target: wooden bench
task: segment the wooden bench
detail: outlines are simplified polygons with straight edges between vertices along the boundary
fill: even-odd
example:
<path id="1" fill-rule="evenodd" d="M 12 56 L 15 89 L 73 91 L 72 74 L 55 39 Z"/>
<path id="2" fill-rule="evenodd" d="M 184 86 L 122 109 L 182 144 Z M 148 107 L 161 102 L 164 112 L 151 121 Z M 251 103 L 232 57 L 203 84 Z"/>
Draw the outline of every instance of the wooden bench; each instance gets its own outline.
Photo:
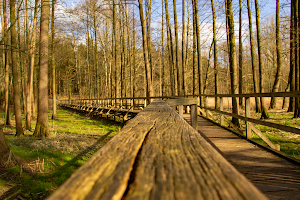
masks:
<path id="1" fill-rule="evenodd" d="M 112 200 L 131 199 L 164 199 L 168 200 L 177 199 L 183 200 L 190 199 L 247 199 L 251 200 L 256 199 L 262 200 L 267 198 L 229 163 L 194 129 L 185 121 L 169 106 L 163 101 L 154 101 L 133 119 L 129 121 L 127 125 L 122 128 L 120 132 L 103 147 L 68 179 L 61 187 L 48 198 L 49 200 L 66 199 L 103 199 Z"/>

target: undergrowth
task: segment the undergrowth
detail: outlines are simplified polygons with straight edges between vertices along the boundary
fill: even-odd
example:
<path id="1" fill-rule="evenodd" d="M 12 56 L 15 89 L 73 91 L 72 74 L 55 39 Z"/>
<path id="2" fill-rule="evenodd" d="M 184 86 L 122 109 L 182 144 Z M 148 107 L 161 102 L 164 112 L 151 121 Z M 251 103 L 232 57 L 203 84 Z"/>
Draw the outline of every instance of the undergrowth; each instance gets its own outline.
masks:
<path id="1" fill-rule="evenodd" d="M 57 110 L 57 120 L 51 120 L 49 116 L 49 125 L 51 137 L 43 139 L 32 137 L 33 132 L 25 131 L 25 135 L 19 138 L 15 137 L 15 127 L 4 127 L 4 132 L 6 135 L 6 140 L 14 154 L 24 160 L 27 164 L 22 167 L 18 166 L 8 171 L 0 171 L 0 199 L 44 199 L 48 196 L 73 174 L 75 170 L 81 166 L 97 151 L 113 137 L 120 130 L 121 125 L 104 121 L 92 119 L 87 116 L 64 110 Z M 3 123 L 4 113 L 0 112 L 0 123 Z M 12 124 L 14 124 L 14 120 L 12 117 Z M 32 127 L 34 130 L 35 121 Z"/>

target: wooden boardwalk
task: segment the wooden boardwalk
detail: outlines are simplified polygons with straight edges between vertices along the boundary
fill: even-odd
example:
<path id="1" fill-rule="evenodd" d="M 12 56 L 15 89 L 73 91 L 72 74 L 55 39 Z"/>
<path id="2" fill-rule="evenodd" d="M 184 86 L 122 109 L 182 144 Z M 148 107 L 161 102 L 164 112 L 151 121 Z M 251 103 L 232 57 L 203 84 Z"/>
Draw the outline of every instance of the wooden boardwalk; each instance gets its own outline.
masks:
<path id="1" fill-rule="evenodd" d="M 218 151 L 239 171 L 248 179 L 269 198 L 276 200 L 282 199 L 291 200 L 300 199 L 300 166 L 296 165 L 273 154 L 253 144 L 231 132 L 221 127 L 217 126 L 211 122 L 203 118 L 199 117 L 198 120 L 198 132 Z M 190 120 L 189 115 L 185 114 L 184 117 L 188 123 Z"/>

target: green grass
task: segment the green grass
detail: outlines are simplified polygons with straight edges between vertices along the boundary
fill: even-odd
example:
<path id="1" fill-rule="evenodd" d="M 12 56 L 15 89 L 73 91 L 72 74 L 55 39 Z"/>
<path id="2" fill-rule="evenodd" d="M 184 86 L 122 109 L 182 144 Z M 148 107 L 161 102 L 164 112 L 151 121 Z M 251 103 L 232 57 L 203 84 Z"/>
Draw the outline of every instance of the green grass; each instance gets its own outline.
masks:
<path id="1" fill-rule="evenodd" d="M 112 138 L 121 128 L 121 124 L 109 123 L 105 121 L 89 119 L 89 117 L 65 110 L 58 110 L 57 115 L 58 119 L 53 121 L 49 117 L 49 127 L 52 137 L 43 139 L 32 137 L 32 132 L 25 130 L 25 136 L 18 138 L 14 136 L 15 132 L 15 127 L 5 127 L 4 132 L 6 135 L 6 139 L 13 153 L 25 161 L 28 165 L 23 168 L 18 166 L 6 172 L 0 172 L 0 199 L 44 199 L 60 186 L 64 181 L 70 177 L 72 173 L 86 162 L 89 158 Z M 3 113 L 0 113 L 0 123 L 3 123 Z M 32 125 L 34 129 L 35 122 Z"/>

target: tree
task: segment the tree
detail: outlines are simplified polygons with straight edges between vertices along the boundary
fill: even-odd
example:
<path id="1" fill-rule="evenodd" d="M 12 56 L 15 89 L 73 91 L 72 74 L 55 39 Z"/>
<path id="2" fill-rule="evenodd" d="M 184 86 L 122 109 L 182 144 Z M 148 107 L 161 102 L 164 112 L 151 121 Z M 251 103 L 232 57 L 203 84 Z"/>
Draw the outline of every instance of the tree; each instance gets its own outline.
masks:
<path id="1" fill-rule="evenodd" d="M 281 61 L 281 49 L 280 32 L 280 26 L 279 9 L 280 9 L 279 4 L 279 0 L 276 0 L 276 49 L 277 57 L 276 55 L 277 61 L 277 67 L 274 84 L 273 85 L 272 92 L 278 92 L 279 89 L 282 66 Z M 271 99 L 270 108 L 274 109 L 277 103 L 277 99 L 276 97 L 272 97 Z"/>
<path id="2" fill-rule="evenodd" d="M 295 1 L 291 1 L 291 10 L 290 29 L 290 70 L 289 77 L 290 91 L 295 91 L 295 32 L 294 28 L 295 24 L 295 14 L 294 16 L 295 10 Z M 294 97 L 290 97 L 288 110 L 289 112 L 293 112 L 294 110 Z"/>
<path id="3" fill-rule="evenodd" d="M 242 35 L 242 0 L 239 0 L 239 32 L 239 93 L 242 94 L 243 92 L 243 52 Z M 242 105 L 242 102 L 243 98 L 239 98 L 239 105 Z"/>
<path id="4" fill-rule="evenodd" d="M 10 20 L 13 25 L 12 26 L 10 32 L 11 30 L 11 62 L 13 74 L 13 78 L 14 98 L 14 109 L 16 124 L 16 136 L 19 136 L 24 135 L 22 126 L 21 109 L 20 101 L 21 97 L 20 94 L 19 81 L 19 76 L 17 58 L 17 47 L 16 49 L 17 44 L 16 40 L 17 38 L 17 34 L 15 26 L 16 19 L 15 14 L 15 0 L 11 0 L 10 3 Z"/>
<path id="5" fill-rule="evenodd" d="M 194 9 L 196 10 L 194 11 L 195 17 L 194 16 L 196 32 L 197 46 L 197 51 L 198 69 L 198 83 L 199 95 L 203 94 L 202 75 L 202 70 L 201 53 L 200 36 L 200 29 L 198 19 L 199 21 L 198 8 L 198 1 L 196 0 L 192 0 Z M 204 97 L 200 96 L 200 106 L 203 106 L 203 98 Z"/>
<path id="6" fill-rule="evenodd" d="M 53 98 L 52 105 L 52 118 L 54 121 L 57 117 L 56 112 L 56 71 L 55 66 L 54 49 L 55 31 L 54 25 L 55 15 L 55 6 L 56 0 L 52 0 L 52 13 L 51 18 L 52 16 L 51 23 L 51 56 L 52 74 L 52 100 Z"/>
<path id="7" fill-rule="evenodd" d="M 185 42 L 185 0 L 182 0 L 182 14 L 183 12 L 182 17 L 182 50 L 181 48 L 182 52 L 182 80 L 181 87 L 182 85 L 181 91 L 182 89 L 181 93 L 184 97 L 186 95 L 185 80 L 185 66 L 186 66 L 184 49 L 185 45 L 189 45 L 186 43 Z M 163 32 L 162 33 L 163 35 Z M 162 58 L 163 60 L 163 57 Z"/>
<path id="8" fill-rule="evenodd" d="M 229 57 L 230 70 L 231 84 L 231 93 L 234 94 L 238 94 L 238 90 L 237 71 L 237 63 L 236 56 L 235 41 L 234 28 L 234 24 L 232 6 L 232 0 L 227 0 L 227 1 L 225 5 L 226 9 L 226 15 L 228 23 L 228 29 Z M 233 113 L 238 114 L 239 114 L 239 110 L 238 106 L 237 99 L 236 97 L 232 97 L 232 103 Z M 239 126 L 239 122 L 238 118 L 237 118 L 232 117 L 232 121 L 235 125 Z"/>
<path id="9" fill-rule="evenodd" d="M 44 0 L 42 0 L 41 7 L 40 33 L 40 52 L 39 61 L 40 65 L 39 72 L 38 105 L 38 115 L 36 127 L 33 135 L 37 137 L 47 137 L 50 135 L 48 125 L 48 35 L 49 29 L 50 7 L 50 1 Z"/>
<path id="10" fill-rule="evenodd" d="M 170 75 L 171 91 L 171 95 L 174 96 L 175 96 L 175 83 L 174 78 L 175 80 L 174 73 L 174 58 L 172 36 L 172 32 L 169 17 L 168 0 L 164 0 L 165 4 L 166 15 L 167 29 L 167 39 L 168 43 L 167 43 L 169 54 L 170 73 Z"/>
<path id="11" fill-rule="evenodd" d="M 179 67 L 179 52 L 178 35 L 177 18 L 176 1 L 177 0 L 173 0 L 174 15 L 175 31 L 175 44 L 176 60 L 175 65 L 177 73 L 176 72 L 177 76 L 177 95 L 179 96 L 181 95 L 180 84 L 180 78 L 179 74 L 180 76 Z"/>
<path id="12" fill-rule="evenodd" d="M 250 44 L 251 52 L 251 56 L 252 68 L 253 78 L 254 92 L 257 93 L 258 93 L 257 77 L 256 72 L 255 52 L 254 47 L 254 41 L 252 27 L 252 17 L 251 13 L 250 0 L 247 0 L 248 13 L 249 25 Z M 256 112 L 261 112 L 260 106 L 259 97 L 255 97 L 256 105 Z"/>
<path id="13" fill-rule="evenodd" d="M 143 44 L 143 50 L 145 66 L 145 72 L 147 84 L 147 95 L 148 97 L 152 97 L 153 95 L 153 91 L 151 77 L 151 73 L 149 61 L 148 55 L 147 38 L 146 27 L 146 23 L 144 19 L 143 8 L 143 4 L 142 0 L 139 0 L 139 4 L 140 18 L 142 28 Z"/>
<path id="14" fill-rule="evenodd" d="M 215 1 L 211 0 L 212 13 L 213 17 L 213 37 L 214 55 L 214 63 L 215 81 L 215 94 L 216 94 L 220 93 L 218 91 L 218 59 L 217 45 L 216 30 L 216 24 L 215 7 L 214 2 Z M 216 96 L 215 101 L 215 109 L 219 108 L 218 98 Z"/>
<path id="15" fill-rule="evenodd" d="M 3 62 L 5 66 L 5 74 L 4 81 L 5 87 L 4 91 L 5 95 L 5 125 L 6 125 L 10 126 L 11 124 L 10 116 L 9 97 L 9 64 L 8 57 L 7 44 L 8 40 L 6 36 L 3 40 Z M 6 33 L 7 29 L 7 11 L 6 0 L 3 0 L 3 37 Z"/>
<path id="16" fill-rule="evenodd" d="M 7 144 L 3 131 L 3 129 L 1 126 L 0 131 L 0 168 L 9 169 L 13 167 L 17 164 L 17 160 L 16 158 Z"/>
<path id="17" fill-rule="evenodd" d="M 256 20 L 257 37 L 258 53 L 259 69 L 260 81 L 259 83 L 260 93 L 263 93 L 263 70 L 262 56 L 261 43 L 261 39 L 260 32 L 261 34 L 260 26 L 259 11 L 259 7 L 258 0 L 255 0 Z M 265 107 L 264 98 L 262 97 L 260 98 L 261 106 L 261 114 L 262 112 L 261 118 L 264 119 L 268 119 L 269 117 L 269 115 L 266 108 Z"/>

